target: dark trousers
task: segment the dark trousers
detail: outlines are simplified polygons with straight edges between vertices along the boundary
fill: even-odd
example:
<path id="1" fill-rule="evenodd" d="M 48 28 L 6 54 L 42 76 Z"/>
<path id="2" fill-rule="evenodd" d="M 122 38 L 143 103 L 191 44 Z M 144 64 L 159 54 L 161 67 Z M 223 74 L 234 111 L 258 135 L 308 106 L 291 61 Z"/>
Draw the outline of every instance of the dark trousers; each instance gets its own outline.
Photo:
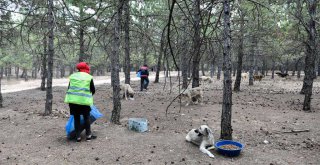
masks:
<path id="1" fill-rule="evenodd" d="M 90 121 L 90 113 L 85 113 L 84 115 L 83 113 L 84 123 L 84 127 L 86 131 L 86 134 L 87 136 L 91 134 Z M 75 121 L 74 125 L 75 125 L 76 138 L 79 138 L 81 133 L 80 130 L 81 130 L 80 119 L 80 115 L 74 115 L 74 120 L 75 118 L 74 123 Z"/>
<path id="2" fill-rule="evenodd" d="M 84 119 L 84 125 L 83 123 L 84 128 L 86 131 L 86 135 L 90 135 L 91 133 L 91 129 L 90 124 L 91 126 L 90 119 L 90 106 L 86 106 L 74 104 L 69 104 L 71 115 L 74 115 L 74 124 L 75 128 L 76 138 L 79 138 L 82 130 L 84 130 L 80 128 L 82 127 L 83 128 L 80 123 L 80 115 L 82 115 Z"/>
<path id="3" fill-rule="evenodd" d="M 149 82 L 149 81 L 148 77 L 141 77 L 141 89 L 139 90 L 143 91 L 143 89 L 147 89 Z"/>

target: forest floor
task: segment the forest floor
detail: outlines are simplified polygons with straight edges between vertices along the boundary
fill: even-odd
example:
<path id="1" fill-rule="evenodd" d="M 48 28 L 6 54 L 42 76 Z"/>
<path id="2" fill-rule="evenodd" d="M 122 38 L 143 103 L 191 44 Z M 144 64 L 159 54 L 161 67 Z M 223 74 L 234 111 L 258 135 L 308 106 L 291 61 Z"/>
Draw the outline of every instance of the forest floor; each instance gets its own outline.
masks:
<path id="1" fill-rule="evenodd" d="M 241 85 L 241 92 L 233 93 L 232 119 L 233 139 L 246 145 L 240 156 L 233 158 L 224 157 L 213 151 L 215 158 L 210 158 L 199 151 L 198 147 L 185 141 L 185 136 L 190 129 L 197 128 L 203 124 L 209 125 L 214 131 L 216 141 L 220 136 L 220 121 L 222 105 L 223 81 L 214 79 L 213 83 L 204 85 L 204 104 L 185 107 L 176 101 L 170 106 L 166 117 L 166 108 L 178 93 L 177 86 L 178 82 L 177 78 L 172 78 L 172 89 L 170 93 L 170 83 L 168 78 L 166 84 L 163 77 L 158 84 L 153 83 L 154 77 L 150 77 L 150 85 L 148 91 L 139 92 L 139 81 L 132 81 L 132 87 L 136 91 L 135 100 L 122 100 L 121 111 L 121 125 L 115 125 L 110 122 L 112 107 L 112 90 L 108 76 L 103 77 L 94 77 L 96 84 L 95 104 L 105 116 L 94 123 L 91 128 L 98 138 L 90 142 L 83 141 L 79 143 L 67 140 L 64 128 L 69 116 L 69 106 L 63 102 L 67 84 L 67 79 L 60 79 L 54 80 L 54 85 L 61 84 L 53 88 L 53 114 L 49 116 L 43 116 L 46 92 L 34 88 L 40 85 L 39 80 L 32 80 L 25 82 L 3 81 L 2 88 L 5 107 L 0 109 L 0 165 L 13 164 L 103 164 L 109 165 L 148 164 L 154 165 L 177 164 L 197 165 L 202 164 L 207 165 L 211 164 L 226 165 L 293 165 L 320 164 L 320 140 L 320 82 L 319 78 L 315 80 L 313 89 L 312 112 L 306 112 L 302 111 L 304 96 L 299 94 L 302 84 L 302 79 L 298 80 L 294 78 L 287 80 L 277 77 L 273 80 L 268 76 L 263 78 L 261 82 L 254 82 L 254 86 L 248 86 L 248 81 L 243 81 Z M 128 119 L 134 117 L 142 117 L 148 119 L 149 125 L 147 132 L 139 133 L 128 130 L 127 125 Z M 293 130 L 309 130 L 309 132 L 291 133 L 285 133 Z"/>

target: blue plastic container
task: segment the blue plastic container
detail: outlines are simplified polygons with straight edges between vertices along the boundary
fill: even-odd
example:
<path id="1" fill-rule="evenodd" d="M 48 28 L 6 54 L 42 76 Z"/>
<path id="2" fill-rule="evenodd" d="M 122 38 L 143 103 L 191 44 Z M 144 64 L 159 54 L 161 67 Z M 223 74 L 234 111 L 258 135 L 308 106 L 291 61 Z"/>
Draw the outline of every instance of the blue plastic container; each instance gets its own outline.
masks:
<path id="1" fill-rule="evenodd" d="M 231 157 L 234 157 L 239 155 L 244 146 L 240 142 L 229 140 L 222 140 L 220 141 L 219 141 L 215 143 L 215 147 L 218 153 L 222 154 L 223 155 Z M 229 150 L 221 148 L 220 147 L 224 145 L 234 145 L 240 148 L 236 150 Z"/>
<path id="2" fill-rule="evenodd" d="M 138 132 L 144 132 L 148 130 L 148 123 L 147 119 L 143 118 L 129 118 L 128 122 L 128 126 L 129 130 L 132 130 Z"/>

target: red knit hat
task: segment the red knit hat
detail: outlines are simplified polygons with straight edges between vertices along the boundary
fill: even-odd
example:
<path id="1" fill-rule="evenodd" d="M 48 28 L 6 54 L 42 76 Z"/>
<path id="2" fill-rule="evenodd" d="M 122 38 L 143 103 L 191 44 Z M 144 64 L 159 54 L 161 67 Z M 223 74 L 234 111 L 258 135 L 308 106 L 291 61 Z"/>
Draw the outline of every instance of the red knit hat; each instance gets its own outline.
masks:
<path id="1" fill-rule="evenodd" d="M 80 72 L 85 72 L 89 74 L 90 74 L 90 69 L 89 65 L 85 62 L 81 62 L 77 64 L 76 67 L 79 71 Z"/>

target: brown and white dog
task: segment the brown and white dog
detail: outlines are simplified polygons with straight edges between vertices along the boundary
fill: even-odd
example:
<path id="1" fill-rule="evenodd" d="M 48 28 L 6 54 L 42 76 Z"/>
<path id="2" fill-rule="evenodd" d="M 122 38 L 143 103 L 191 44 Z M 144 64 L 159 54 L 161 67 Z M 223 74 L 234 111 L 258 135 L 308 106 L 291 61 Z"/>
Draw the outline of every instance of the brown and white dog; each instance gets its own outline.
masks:
<path id="1" fill-rule="evenodd" d="M 196 103 L 202 103 L 203 99 L 203 91 L 201 87 L 194 87 L 196 88 L 187 89 L 180 94 L 181 99 L 187 99 L 187 102 L 185 106 L 188 106 L 191 102 L 194 103 L 196 102 L 192 101 L 194 100 L 198 101 Z"/>
<path id="2" fill-rule="evenodd" d="M 213 149 L 214 147 L 215 139 L 214 141 L 213 131 L 206 125 L 202 125 L 197 129 L 193 129 L 189 131 L 186 137 L 186 141 L 190 142 L 198 146 L 199 146 L 200 151 L 208 155 L 209 157 L 214 158 L 214 155 L 207 149 Z"/>
<path id="3" fill-rule="evenodd" d="M 130 85 L 128 84 L 120 84 L 120 91 L 122 92 L 123 98 L 126 98 L 124 99 L 128 100 L 128 95 L 129 97 L 129 98 L 133 98 L 134 96 L 134 92 Z"/>

